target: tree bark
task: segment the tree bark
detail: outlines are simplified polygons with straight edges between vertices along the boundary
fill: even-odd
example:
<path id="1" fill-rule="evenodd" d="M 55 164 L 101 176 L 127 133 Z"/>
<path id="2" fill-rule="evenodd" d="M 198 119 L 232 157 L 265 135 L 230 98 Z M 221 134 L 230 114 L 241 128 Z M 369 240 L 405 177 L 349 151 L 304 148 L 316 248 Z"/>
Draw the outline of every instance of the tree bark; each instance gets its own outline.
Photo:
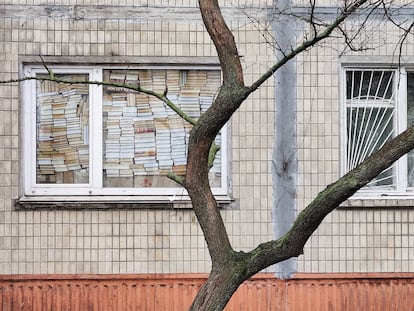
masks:
<path id="1" fill-rule="evenodd" d="M 217 271 L 210 274 L 208 279 L 203 285 L 197 295 L 197 298 L 193 302 L 190 311 L 208 310 L 211 311 L 222 311 L 232 296 L 239 286 L 243 281 L 237 278 L 233 271 Z"/>

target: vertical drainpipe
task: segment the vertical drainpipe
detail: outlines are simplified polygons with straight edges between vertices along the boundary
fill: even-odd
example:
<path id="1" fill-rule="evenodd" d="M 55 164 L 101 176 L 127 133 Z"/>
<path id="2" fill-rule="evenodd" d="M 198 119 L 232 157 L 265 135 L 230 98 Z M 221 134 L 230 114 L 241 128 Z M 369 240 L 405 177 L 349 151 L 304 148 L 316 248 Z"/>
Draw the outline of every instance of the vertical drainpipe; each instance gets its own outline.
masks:
<path id="1" fill-rule="evenodd" d="M 297 186 L 297 163 L 296 106 L 296 74 L 295 61 L 293 59 L 283 66 L 274 74 L 275 92 L 275 109 L 274 132 L 274 141 L 272 159 L 272 175 L 273 187 L 272 216 L 274 236 L 276 239 L 284 235 L 290 228 L 295 218 Z M 272 23 L 273 33 L 277 43 L 275 52 L 276 60 L 283 57 L 282 51 L 288 52 L 295 44 L 295 21 L 287 15 L 272 15 Z M 297 261 L 295 257 L 275 265 L 275 270 L 277 277 L 285 279 L 291 277 L 297 270 Z M 276 12 L 282 12 L 288 10 L 292 4 L 290 0 L 275 0 L 274 5 L 276 8 Z"/>

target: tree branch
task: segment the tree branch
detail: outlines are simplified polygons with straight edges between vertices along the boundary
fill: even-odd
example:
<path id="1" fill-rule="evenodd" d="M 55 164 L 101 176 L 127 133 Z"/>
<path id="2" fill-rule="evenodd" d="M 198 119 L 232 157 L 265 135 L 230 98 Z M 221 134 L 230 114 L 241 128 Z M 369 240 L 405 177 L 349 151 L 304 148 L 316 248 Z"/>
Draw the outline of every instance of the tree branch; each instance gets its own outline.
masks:
<path id="1" fill-rule="evenodd" d="M 290 52 L 285 54 L 283 58 L 276 63 L 271 67 L 257 80 L 247 89 L 248 94 L 250 94 L 256 90 L 265 82 L 281 67 L 297 55 L 311 47 L 322 40 L 328 38 L 337 27 L 348 17 L 369 0 L 358 0 L 344 10 L 335 20 L 322 31 L 316 34 L 310 39 L 305 41 Z"/>
<path id="2" fill-rule="evenodd" d="M 217 51 L 223 75 L 223 83 L 236 83 L 240 85 L 244 85 L 243 74 L 238 52 L 233 35 L 226 23 L 223 17 L 217 0 L 199 0 L 200 11 L 205 25 L 210 36 L 213 41 Z"/>
<path id="3" fill-rule="evenodd" d="M 368 183 L 385 169 L 390 166 L 402 156 L 414 148 L 414 127 L 411 127 L 393 139 L 389 141 L 379 150 L 362 162 L 354 169 L 320 192 L 314 200 L 299 214 L 290 231 L 278 240 L 264 243 L 260 245 L 246 255 L 245 261 L 248 267 L 246 274 L 252 275 L 269 266 L 276 263 L 292 257 L 296 257 L 303 253 L 303 247 L 313 233 L 318 227 L 326 216 L 357 191 L 368 184 Z"/>
<path id="4" fill-rule="evenodd" d="M 0 84 L 20 83 L 21 82 L 30 80 L 45 81 L 50 81 L 58 83 L 79 84 L 86 84 L 102 86 L 109 86 L 123 88 L 135 91 L 149 95 L 157 98 L 163 102 L 183 119 L 192 125 L 195 125 L 197 121 L 188 115 L 177 106 L 170 100 L 169 100 L 165 91 L 163 93 L 159 93 L 151 90 L 145 89 L 139 86 L 117 82 L 100 81 L 84 80 L 62 79 L 56 77 L 56 75 L 48 67 L 47 69 L 49 76 L 23 77 L 22 78 L 0 81 Z"/>
<path id="5" fill-rule="evenodd" d="M 216 47 L 223 73 L 223 84 L 214 102 L 207 112 L 202 115 L 191 132 L 188 153 L 188 163 L 186 179 L 186 187 L 193 202 L 193 206 L 205 236 L 213 263 L 226 261 L 225 257 L 232 252 L 232 250 L 225 227 L 208 184 L 208 157 L 211 145 L 218 132 L 230 118 L 249 94 L 253 92 L 272 76 L 275 71 L 298 54 L 322 40 L 330 36 L 334 29 L 350 15 L 363 5 L 368 0 L 358 0 L 344 10 L 332 24 L 326 27 L 324 31 L 318 33 L 311 39 L 304 42 L 273 66 L 253 84 L 248 89 L 244 85 L 242 68 L 233 35 L 227 26 L 221 13 L 217 0 L 199 0 L 199 4 L 204 23 Z M 211 202 L 205 203 L 210 198 Z"/>
<path id="6" fill-rule="evenodd" d="M 208 159 L 208 168 L 211 169 L 213 167 L 215 158 L 217 153 L 220 149 L 220 146 L 216 145 L 214 141 L 213 142 L 210 148 Z"/>
<path id="7" fill-rule="evenodd" d="M 182 176 L 177 175 L 172 172 L 168 172 L 170 173 L 167 173 L 167 177 L 172 180 L 179 184 L 179 185 L 184 186 L 184 184 L 185 178 Z"/>
<path id="8" fill-rule="evenodd" d="M 49 74 L 50 78 L 54 78 L 54 74 L 52 70 L 50 69 L 49 68 L 44 60 L 42 56 L 40 56 L 40 60 L 41 59 L 43 65 Z"/>

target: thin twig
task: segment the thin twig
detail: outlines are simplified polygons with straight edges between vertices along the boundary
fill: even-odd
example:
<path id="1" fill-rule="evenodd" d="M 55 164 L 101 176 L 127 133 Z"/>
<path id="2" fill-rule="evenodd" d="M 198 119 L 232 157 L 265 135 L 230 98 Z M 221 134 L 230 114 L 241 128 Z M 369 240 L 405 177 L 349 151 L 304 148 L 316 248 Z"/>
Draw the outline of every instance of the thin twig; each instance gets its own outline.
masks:
<path id="1" fill-rule="evenodd" d="M 53 73 L 49 68 L 49 76 L 25 77 L 1 81 L 0 80 L 0 84 L 18 83 L 29 80 L 46 81 L 50 81 L 58 83 L 79 84 L 86 84 L 102 86 L 109 86 L 123 88 L 131 90 L 153 96 L 157 98 L 163 102 L 183 119 L 192 125 L 195 125 L 197 121 L 193 118 L 189 116 L 182 110 L 171 101 L 164 93 L 159 93 L 151 90 L 145 89 L 139 86 L 133 85 L 116 82 L 85 80 L 62 79 L 55 77 Z"/>

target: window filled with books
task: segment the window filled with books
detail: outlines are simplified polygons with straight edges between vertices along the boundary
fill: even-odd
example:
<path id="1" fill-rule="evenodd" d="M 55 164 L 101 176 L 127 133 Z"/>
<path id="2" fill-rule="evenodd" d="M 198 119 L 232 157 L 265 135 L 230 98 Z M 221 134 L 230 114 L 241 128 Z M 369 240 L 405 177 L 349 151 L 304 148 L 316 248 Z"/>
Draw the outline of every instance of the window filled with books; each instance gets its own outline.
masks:
<path id="1" fill-rule="evenodd" d="M 90 195 L 109 196 L 123 195 L 166 196 L 186 195 L 184 190 L 166 176 L 170 172 L 184 176 L 186 168 L 186 155 L 191 125 L 156 97 L 124 88 L 113 86 L 99 86 L 94 84 L 70 83 L 70 81 L 105 81 L 139 86 L 162 94 L 168 87 L 167 98 L 188 115 L 196 119 L 209 108 L 221 83 L 221 71 L 217 68 L 163 68 L 159 67 L 145 68 L 57 67 L 52 69 L 55 77 L 68 82 L 62 83 L 40 80 L 29 80 L 24 83 L 24 111 L 23 115 L 24 135 L 24 187 L 26 196 L 39 196 L 44 195 L 63 196 Z M 220 148 L 210 172 L 210 182 L 214 193 L 218 195 L 226 195 L 228 191 L 227 168 L 227 130 L 224 128 L 216 138 L 216 143 Z M 25 75 L 41 77 L 48 74 L 43 66 L 31 66 L 26 69 Z"/>
<path id="2" fill-rule="evenodd" d="M 414 125 L 414 71 L 410 71 L 410 68 L 391 69 L 373 68 L 345 68 L 344 72 L 343 109 L 344 122 L 343 131 L 343 174 L 355 167 L 371 154 L 380 148 L 388 141 L 410 126 Z M 411 194 L 414 186 L 414 152 L 410 152 L 390 167 L 382 172 L 363 189 L 360 194 L 390 195 L 395 194 Z"/>

